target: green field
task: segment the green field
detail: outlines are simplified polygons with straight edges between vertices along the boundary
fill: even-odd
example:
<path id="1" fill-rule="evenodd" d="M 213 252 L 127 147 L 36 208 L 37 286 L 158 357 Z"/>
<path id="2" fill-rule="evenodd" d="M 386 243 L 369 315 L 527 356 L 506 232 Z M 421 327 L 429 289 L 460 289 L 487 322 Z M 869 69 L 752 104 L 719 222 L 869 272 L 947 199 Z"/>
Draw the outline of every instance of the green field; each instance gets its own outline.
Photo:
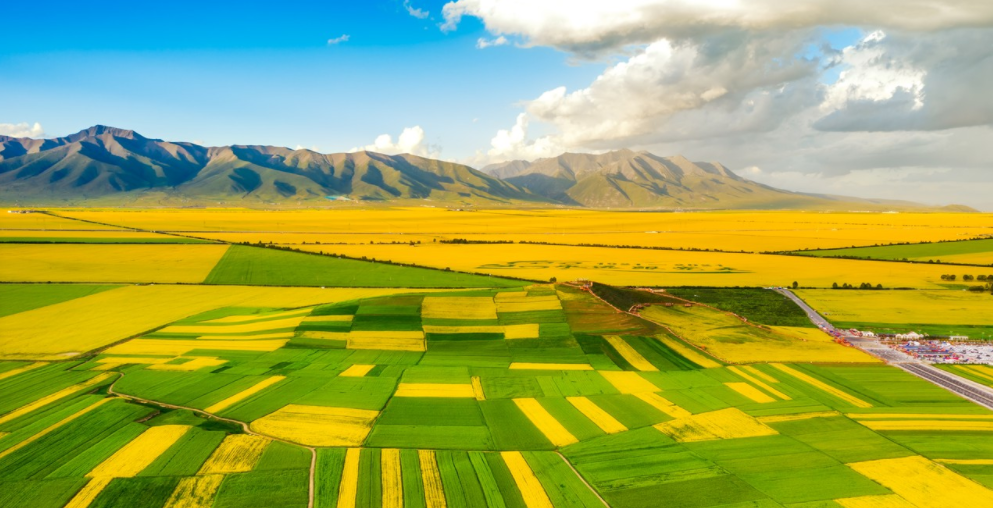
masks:
<path id="1" fill-rule="evenodd" d="M 772 326 L 814 327 L 803 311 L 783 295 L 766 289 L 752 288 L 668 288 L 667 292 L 677 297 L 702 303 L 745 317 L 752 322 Z"/>
<path id="2" fill-rule="evenodd" d="M 303 286 L 381 287 L 514 287 L 527 284 L 500 278 L 379 263 L 284 251 L 273 249 L 235 245 L 230 247 L 205 280 L 207 284 Z"/>
<path id="3" fill-rule="evenodd" d="M 946 262 L 989 266 L 993 265 L 993 239 L 981 239 L 962 241 L 882 246 L 800 251 L 794 254 L 822 257 L 848 257 L 868 259 L 899 260 Z"/>
<path id="4" fill-rule="evenodd" d="M 98 293 L 119 286 L 107 285 L 60 285 L 38 284 L 0 284 L 0 317 L 6 316 Z"/>

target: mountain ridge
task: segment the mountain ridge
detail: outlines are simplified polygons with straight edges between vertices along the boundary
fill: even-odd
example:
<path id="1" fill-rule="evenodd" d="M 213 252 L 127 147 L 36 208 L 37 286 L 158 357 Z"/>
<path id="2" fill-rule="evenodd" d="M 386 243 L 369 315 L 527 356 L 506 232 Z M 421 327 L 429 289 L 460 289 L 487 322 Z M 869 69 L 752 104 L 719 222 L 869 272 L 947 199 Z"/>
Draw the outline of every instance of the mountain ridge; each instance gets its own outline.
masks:
<path id="1" fill-rule="evenodd" d="M 242 206 L 310 204 L 333 201 L 384 202 L 428 201 L 472 206 L 565 206 L 599 208 L 720 209 L 819 209 L 852 207 L 926 209 L 932 207 L 906 202 L 838 197 L 781 190 L 743 178 L 718 162 L 693 162 L 682 156 L 661 157 L 646 151 L 623 149 L 600 154 L 572 153 L 530 161 L 509 161 L 476 169 L 465 165 L 408 154 L 390 155 L 367 151 L 325 154 L 310 150 L 263 145 L 205 146 L 146 137 L 132 130 L 96 125 L 70 135 L 47 139 L 0 137 L 0 202 L 33 204 L 182 205 L 205 203 Z M 943 209 L 968 213 L 968 207 L 949 205 Z"/>

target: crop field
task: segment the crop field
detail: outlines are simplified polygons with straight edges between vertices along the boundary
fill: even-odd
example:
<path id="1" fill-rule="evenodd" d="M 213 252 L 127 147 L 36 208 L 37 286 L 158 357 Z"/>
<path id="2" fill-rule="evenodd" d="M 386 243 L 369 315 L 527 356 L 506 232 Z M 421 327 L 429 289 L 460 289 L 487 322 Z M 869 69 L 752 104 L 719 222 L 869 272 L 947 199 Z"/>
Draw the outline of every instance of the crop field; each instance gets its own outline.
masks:
<path id="1" fill-rule="evenodd" d="M 915 291 L 798 290 L 798 294 L 833 321 L 905 325 L 912 316 L 926 316 L 933 326 L 991 326 L 988 295 L 940 289 L 947 267 L 761 254 L 498 244 L 441 244 L 470 233 L 494 238 L 514 231 L 535 235 L 710 238 L 765 251 L 757 238 L 777 238 L 795 249 L 865 240 L 889 231 L 894 238 L 952 239 L 989 230 L 988 224 L 963 214 L 961 223 L 926 214 L 650 214 L 558 210 L 451 212 L 437 209 L 272 212 L 235 211 L 59 211 L 65 215 L 149 231 L 186 231 L 197 237 L 296 235 L 307 248 L 347 254 L 358 260 L 231 244 L 0 244 L 0 256 L 26 256 L 0 273 L 0 506 L 71 508 L 154 506 L 167 508 L 984 506 L 993 500 L 993 412 L 839 342 L 812 325 L 802 310 L 779 293 L 733 285 L 788 284 L 830 287 L 832 273 L 849 273 L 852 282 L 898 282 L 925 288 Z M 412 245 L 311 245 L 313 235 L 371 235 L 377 230 L 423 242 Z M 502 273 L 535 281 L 472 274 L 493 263 L 515 264 L 514 252 L 557 261 Z M 562 282 L 585 277 L 667 287 L 664 293 Z M 993 387 L 993 367 L 954 365 L 944 371 Z M 169 275 L 173 262 L 200 248 L 214 257 Z M 688 287 L 709 278 L 736 277 L 714 287 Z M 453 272 L 380 263 L 408 260 Z M 92 224 L 49 216 L 27 218 L 68 224 Z M 161 251 L 129 264 L 126 253 Z M 706 274 L 722 258 L 732 270 Z"/>
<path id="2" fill-rule="evenodd" d="M 980 239 L 963 241 L 901 245 L 808 251 L 799 254 L 822 257 L 851 257 L 871 259 L 905 260 L 971 264 L 993 266 L 993 239 Z"/>
<path id="3" fill-rule="evenodd" d="M 798 290 L 797 294 L 809 304 L 838 326 L 870 330 L 887 333 L 914 331 L 936 335 L 965 335 L 975 339 L 993 338 L 993 299 L 987 294 L 955 290 L 890 291 L 872 291 Z"/>

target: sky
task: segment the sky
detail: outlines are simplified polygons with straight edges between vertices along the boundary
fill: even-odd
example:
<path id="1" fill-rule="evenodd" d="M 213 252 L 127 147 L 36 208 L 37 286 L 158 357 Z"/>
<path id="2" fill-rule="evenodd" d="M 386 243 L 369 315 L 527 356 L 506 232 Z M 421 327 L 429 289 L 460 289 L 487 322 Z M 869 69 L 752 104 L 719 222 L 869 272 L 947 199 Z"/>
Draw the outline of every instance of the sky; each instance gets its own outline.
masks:
<path id="1" fill-rule="evenodd" d="M 211 145 L 266 144 L 333 152 L 367 149 L 388 153 L 408 152 L 482 167 L 494 162 L 628 148 L 722 163 L 745 177 L 790 190 L 917 201 L 932 204 L 960 203 L 993 212 L 993 5 L 989 0 L 807 0 L 795 3 L 775 0 L 426 0 L 179 2 L 47 2 L 43 10 L 25 1 L 8 5 L 0 40 L 0 135 L 58 137 L 98 124 L 131 129 L 149 137 Z"/>

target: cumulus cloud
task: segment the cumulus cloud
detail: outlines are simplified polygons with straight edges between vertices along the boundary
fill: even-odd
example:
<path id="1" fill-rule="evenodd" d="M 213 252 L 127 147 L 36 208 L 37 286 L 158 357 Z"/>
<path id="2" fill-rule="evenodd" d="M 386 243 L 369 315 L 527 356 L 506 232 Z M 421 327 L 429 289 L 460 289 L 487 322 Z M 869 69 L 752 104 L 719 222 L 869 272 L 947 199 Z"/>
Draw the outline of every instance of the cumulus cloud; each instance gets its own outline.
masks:
<path id="1" fill-rule="evenodd" d="M 425 143 L 425 131 L 419 126 L 405 127 L 394 143 L 392 136 L 388 134 L 382 134 L 377 137 L 372 144 L 359 147 L 354 147 L 348 152 L 368 151 L 392 155 L 405 153 L 433 158 L 439 158 L 441 150 L 440 146 Z"/>
<path id="2" fill-rule="evenodd" d="M 493 39 L 479 38 L 477 41 L 476 48 L 483 49 L 494 46 L 500 46 L 505 45 L 509 43 L 508 39 L 504 36 L 499 36 Z"/>
<path id="3" fill-rule="evenodd" d="M 3 135 L 18 138 L 22 138 L 26 137 L 31 138 L 40 138 L 44 137 L 45 133 L 40 123 L 36 122 L 33 125 L 26 122 L 14 124 L 8 123 L 0 123 L 0 135 Z"/>
<path id="4" fill-rule="evenodd" d="M 416 8 L 412 5 L 410 0 L 404 0 L 403 5 L 409 14 L 414 17 L 420 19 L 424 19 L 429 16 L 429 12 L 419 8 Z"/>
<path id="5" fill-rule="evenodd" d="M 542 137 L 532 140 L 528 138 L 528 114 L 522 113 L 517 116 L 515 125 L 509 129 L 500 129 L 491 140 L 491 147 L 487 153 L 487 158 L 476 156 L 477 162 L 500 162 L 519 159 L 530 160 L 539 158 L 556 156 L 562 153 L 563 148 L 553 136 Z"/>
<path id="6" fill-rule="evenodd" d="M 481 19 L 492 34 L 519 35 L 530 45 L 554 47 L 578 53 L 592 53 L 633 44 L 647 44 L 662 38 L 673 39 L 696 38 L 735 29 L 754 31 L 785 30 L 835 25 L 864 26 L 919 31 L 930 31 L 956 27 L 976 27 L 993 25 L 993 3 L 983 0 L 812 0 L 784 3 L 780 0 L 613 0 L 608 2 L 597 0 L 458 0 L 444 5 L 445 30 L 455 30 L 463 17 L 472 16 Z"/>
<path id="7" fill-rule="evenodd" d="M 335 38 L 328 39 L 327 44 L 330 46 L 337 45 L 337 44 L 349 41 L 350 37 L 347 33 Z"/>

